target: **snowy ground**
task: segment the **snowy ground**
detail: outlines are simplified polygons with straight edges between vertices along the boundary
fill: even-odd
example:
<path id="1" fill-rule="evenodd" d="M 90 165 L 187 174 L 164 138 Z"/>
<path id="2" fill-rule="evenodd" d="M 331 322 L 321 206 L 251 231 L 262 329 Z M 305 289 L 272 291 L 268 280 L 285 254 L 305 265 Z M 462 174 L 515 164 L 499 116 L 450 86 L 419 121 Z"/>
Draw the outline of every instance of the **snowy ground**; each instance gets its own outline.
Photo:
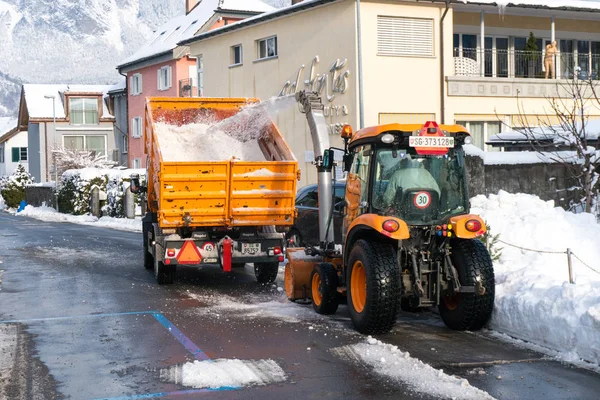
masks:
<path id="1" fill-rule="evenodd" d="M 497 243 L 501 253 L 499 260 L 495 263 L 496 285 L 495 309 L 489 327 L 498 338 L 541 351 L 563 360 L 598 370 L 600 363 L 600 226 L 591 214 L 574 214 L 555 207 L 551 202 L 545 202 L 534 196 L 523 194 L 510 194 L 502 191 L 495 195 L 473 197 L 472 212 L 481 215 L 504 243 Z M 371 366 L 377 372 L 391 378 L 400 378 L 396 372 L 401 367 L 408 371 L 418 369 L 427 374 L 441 374 L 442 382 L 454 388 L 459 398 L 485 398 L 489 396 L 464 382 L 432 369 L 389 345 L 369 339 L 365 339 L 351 348 L 339 348 L 339 355 L 351 356 Z M 141 232 L 141 221 L 120 219 L 62 215 L 49 208 L 29 206 L 18 214 L 48 221 L 71 222 Z M 318 316 L 310 311 L 310 315 L 298 314 L 298 307 L 287 311 L 286 306 L 277 299 L 270 302 L 273 313 L 288 318 L 311 321 Z M 422 389 L 422 382 L 416 378 L 411 381 L 410 374 L 403 374 L 402 379 L 417 390 L 435 395 L 437 387 Z M 572 260 L 575 284 L 569 283 L 567 247 L 575 254 Z M 237 308 L 239 304 L 215 304 L 214 312 L 229 308 Z M 262 303 L 256 307 L 264 312 L 268 308 Z"/>

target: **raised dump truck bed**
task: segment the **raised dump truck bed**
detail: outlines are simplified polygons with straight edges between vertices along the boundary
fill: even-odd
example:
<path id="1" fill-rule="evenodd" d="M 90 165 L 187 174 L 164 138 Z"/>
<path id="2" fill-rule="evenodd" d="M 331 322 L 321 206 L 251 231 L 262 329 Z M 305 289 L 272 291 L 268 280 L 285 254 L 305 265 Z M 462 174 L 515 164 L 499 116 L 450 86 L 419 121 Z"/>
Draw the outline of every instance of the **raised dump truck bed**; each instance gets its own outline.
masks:
<path id="1" fill-rule="evenodd" d="M 153 269 L 159 283 L 172 283 L 177 265 L 219 265 L 226 271 L 253 262 L 258 282 L 270 282 L 275 279 L 280 261 L 283 261 L 284 235 L 276 232 L 276 227 L 292 225 L 294 221 L 296 184 L 299 176 L 298 163 L 277 127 L 264 111 L 257 109 L 240 111 L 243 107 L 257 103 L 256 99 L 234 98 L 147 98 L 144 130 L 145 151 L 148 156 L 147 175 L 146 199 L 148 212 L 143 221 L 144 249 L 144 263 L 147 269 Z M 133 187 L 139 186 L 134 178 Z"/>

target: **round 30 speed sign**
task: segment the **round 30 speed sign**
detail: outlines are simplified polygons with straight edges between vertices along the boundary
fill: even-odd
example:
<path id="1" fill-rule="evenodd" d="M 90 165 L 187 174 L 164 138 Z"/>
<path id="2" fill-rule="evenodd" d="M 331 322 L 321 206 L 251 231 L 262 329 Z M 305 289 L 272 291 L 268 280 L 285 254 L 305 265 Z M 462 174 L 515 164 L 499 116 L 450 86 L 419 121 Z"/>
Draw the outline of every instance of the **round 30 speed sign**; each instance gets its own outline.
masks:
<path id="1" fill-rule="evenodd" d="M 425 209 L 429 207 L 431 203 L 431 194 L 427 192 L 423 191 L 419 192 L 417 192 L 414 197 L 414 204 L 417 208 L 421 209 Z"/>

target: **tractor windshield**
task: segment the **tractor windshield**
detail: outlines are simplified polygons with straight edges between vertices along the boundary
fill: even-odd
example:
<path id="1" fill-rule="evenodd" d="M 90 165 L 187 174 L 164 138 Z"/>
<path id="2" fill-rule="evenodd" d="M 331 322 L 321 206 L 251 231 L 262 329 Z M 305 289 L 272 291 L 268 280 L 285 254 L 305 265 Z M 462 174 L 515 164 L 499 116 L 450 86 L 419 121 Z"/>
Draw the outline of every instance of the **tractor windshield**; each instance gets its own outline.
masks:
<path id="1" fill-rule="evenodd" d="M 397 150 L 390 148 L 380 148 L 377 152 L 373 195 L 372 200 L 373 206 L 380 214 L 398 217 L 404 220 L 409 224 L 420 225 L 438 223 L 450 216 L 467 213 L 468 209 L 468 201 L 466 189 L 466 175 L 464 163 L 464 153 L 460 150 L 452 149 L 445 155 L 417 155 L 413 149 L 405 150 Z"/>

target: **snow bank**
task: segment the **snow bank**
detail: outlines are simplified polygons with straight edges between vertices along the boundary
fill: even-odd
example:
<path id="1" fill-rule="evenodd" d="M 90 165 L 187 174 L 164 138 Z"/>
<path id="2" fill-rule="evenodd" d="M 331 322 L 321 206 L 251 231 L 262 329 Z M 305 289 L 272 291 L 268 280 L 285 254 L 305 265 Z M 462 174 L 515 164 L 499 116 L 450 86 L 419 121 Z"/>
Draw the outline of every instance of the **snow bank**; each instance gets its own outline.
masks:
<path id="1" fill-rule="evenodd" d="M 466 379 L 456 378 L 430 366 L 417 359 L 410 357 L 409 352 L 401 352 L 397 346 L 384 343 L 369 336 L 366 342 L 334 349 L 333 353 L 343 358 L 358 359 L 372 367 L 376 373 L 406 384 L 410 388 L 417 392 L 431 395 L 446 399 L 470 399 L 477 400 L 494 399 L 488 393 L 470 385 Z"/>
<path id="2" fill-rule="evenodd" d="M 501 258 L 495 263 L 496 285 L 496 300 L 490 328 L 517 338 L 540 345 L 560 353 L 560 358 L 574 363 L 580 359 L 600 365 L 600 274 L 591 270 L 577 259 L 573 257 L 573 270 L 576 277 L 576 284 L 568 284 L 568 269 L 566 249 L 570 248 L 577 257 L 596 270 L 600 272 L 600 226 L 591 214 L 573 214 L 531 195 L 507 193 L 501 190 L 498 195 L 478 196 L 471 200 L 473 212 L 482 216 L 490 226 L 492 234 L 499 234 L 500 240 L 525 248 L 556 253 L 543 253 L 522 250 L 500 242 Z"/>
<path id="3" fill-rule="evenodd" d="M 6 204 L 4 199 L 0 193 L 0 210 L 4 210 L 6 208 Z"/>
<path id="4" fill-rule="evenodd" d="M 205 388 L 238 387 L 256 385 L 265 385 L 285 381 L 286 377 L 285 373 L 275 361 L 271 360 L 249 360 L 227 359 L 218 359 L 216 360 L 196 361 L 183 364 L 169 369 L 161 370 L 160 376 L 162 380 L 166 380 L 189 387 L 200 388 Z"/>
<path id="5" fill-rule="evenodd" d="M 154 127 L 158 140 L 163 161 L 220 161 L 229 160 L 233 157 L 246 161 L 266 161 L 265 157 L 260 149 L 256 138 L 249 138 L 249 140 L 239 140 L 217 129 L 209 129 L 213 125 L 202 123 L 195 123 L 178 126 L 156 121 Z"/>
<path id="6" fill-rule="evenodd" d="M 141 232 L 141 218 L 131 219 L 104 217 L 99 218 L 88 215 L 80 215 L 78 216 L 58 213 L 54 208 L 48 207 L 34 207 L 29 205 L 23 210 L 15 215 L 29 217 L 43 221 L 54 222 L 67 222 L 85 225 L 89 225 L 116 229 L 126 231 L 137 232 Z"/>
<path id="7" fill-rule="evenodd" d="M 487 152 L 480 149 L 473 145 L 463 145 L 466 155 L 480 157 L 483 161 L 485 165 L 511 165 L 532 164 L 565 162 L 581 162 L 581 160 L 574 151 L 560 151 L 548 153 L 540 153 L 532 151 L 498 152 Z"/>

